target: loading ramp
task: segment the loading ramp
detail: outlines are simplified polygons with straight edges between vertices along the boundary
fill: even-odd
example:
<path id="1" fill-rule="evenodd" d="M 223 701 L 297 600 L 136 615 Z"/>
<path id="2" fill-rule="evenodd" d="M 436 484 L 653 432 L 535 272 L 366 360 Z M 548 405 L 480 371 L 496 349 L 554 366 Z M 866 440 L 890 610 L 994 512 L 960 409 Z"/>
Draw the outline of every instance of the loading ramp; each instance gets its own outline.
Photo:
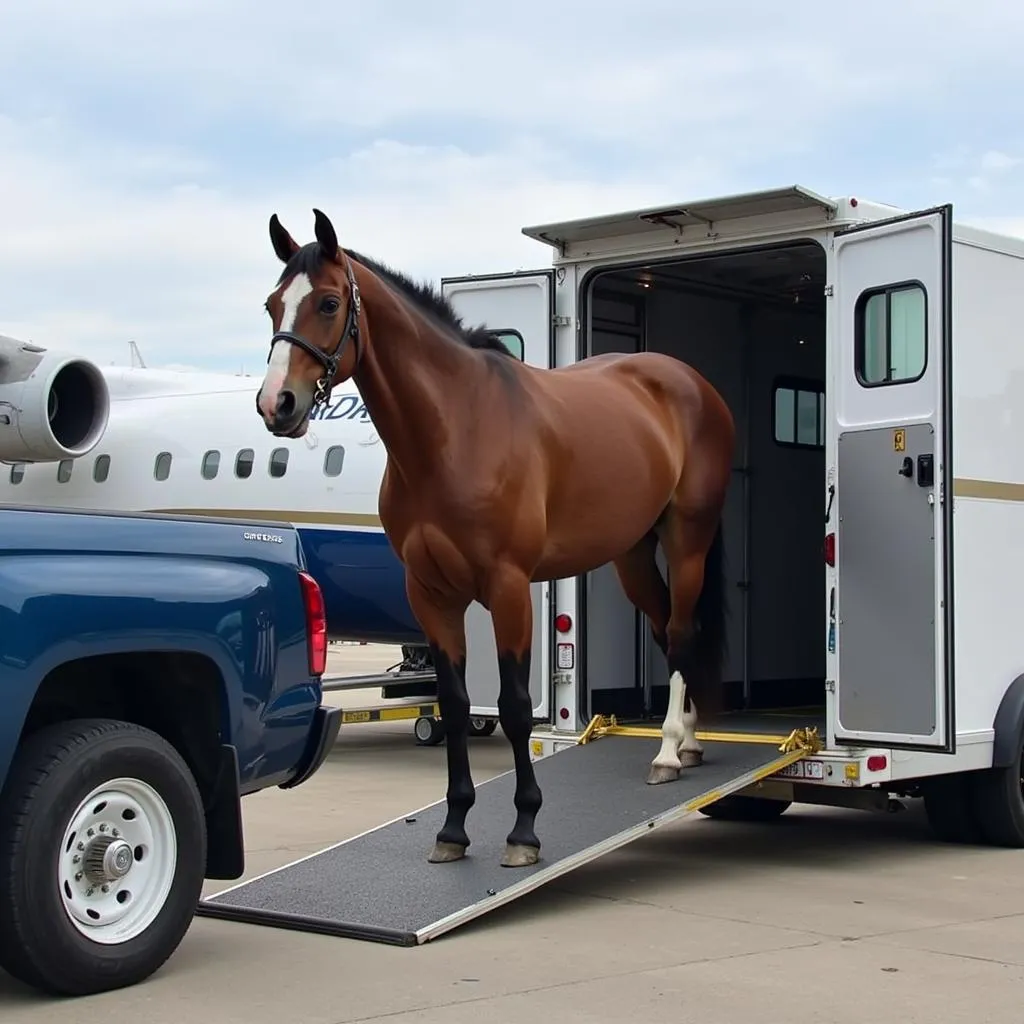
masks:
<path id="1" fill-rule="evenodd" d="M 676 821 L 801 759 L 817 747 L 816 730 L 793 731 L 789 737 L 758 734 L 698 733 L 705 749 L 704 764 L 672 783 L 649 787 L 644 780 L 659 743 L 650 730 L 633 730 L 604 719 L 595 719 L 576 745 L 534 762 L 544 799 L 537 826 L 543 845 L 539 863 L 529 868 L 509 869 L 498 864 L 514 817 L 514 772 L 510 771 L 477 785 L 477 800 L 466 821 L 472 843 L 463 861 L 433 865 L 425 860 L 446 813 L 443 799 L 343 842 L 202 900 L 196 909 L 199 916 L 406 946 L 422 944 L 458 927 L 660 827 Z"/>

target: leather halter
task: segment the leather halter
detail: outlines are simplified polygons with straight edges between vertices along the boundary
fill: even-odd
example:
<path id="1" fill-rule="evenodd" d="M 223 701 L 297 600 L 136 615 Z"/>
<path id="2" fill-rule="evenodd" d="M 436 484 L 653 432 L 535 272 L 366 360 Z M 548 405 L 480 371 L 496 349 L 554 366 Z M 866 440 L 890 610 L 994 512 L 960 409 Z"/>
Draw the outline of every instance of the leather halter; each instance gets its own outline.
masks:
<path id="1" fill-rule="evenodd" d="M 329 399 L 340 360 L 344 354 L 347 343 L 351 339 L 355 348 L 357 365 L 361 356 L 361 350 L 359 330 L 359 318 L 361 310 L 361 299 L 359 289 L 352 270 L 351 261 L 346 256 L 345 263 L 346 273 L 350 290 L 350 300 L 345 324 L 339 341 L 333 352 L 327 353 L 296 333 L 288 331 L 280 331 L 274 334 L 271 340 L 267 361 L 269 363 L 274 344 L 279 341 L 286 341 L 297 346 L 324 366 L 324 374 L 316 382 L 313 400 L 313 408 L 326 403 Z"/>

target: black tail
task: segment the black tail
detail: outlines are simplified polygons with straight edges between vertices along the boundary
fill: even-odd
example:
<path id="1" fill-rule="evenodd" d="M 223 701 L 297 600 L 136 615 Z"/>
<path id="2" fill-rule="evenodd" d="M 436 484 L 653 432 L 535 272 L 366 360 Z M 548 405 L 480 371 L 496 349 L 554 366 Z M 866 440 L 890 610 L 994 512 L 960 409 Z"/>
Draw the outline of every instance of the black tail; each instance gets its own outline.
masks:
<path id="1" fill-rule="evenodd" d="M 686 679 L 688 695 L 692 696 L 701 717 L 720 712 L 723 708 L 724 698 L 722 678 L 727 646 L 726 622 L 727 618 L 723 532 L 720 520 L 714 538 L 706 556 L 702 589 L 695 604 L 694 617 L 695 632 L 690 655 L 690 672 Z"/>

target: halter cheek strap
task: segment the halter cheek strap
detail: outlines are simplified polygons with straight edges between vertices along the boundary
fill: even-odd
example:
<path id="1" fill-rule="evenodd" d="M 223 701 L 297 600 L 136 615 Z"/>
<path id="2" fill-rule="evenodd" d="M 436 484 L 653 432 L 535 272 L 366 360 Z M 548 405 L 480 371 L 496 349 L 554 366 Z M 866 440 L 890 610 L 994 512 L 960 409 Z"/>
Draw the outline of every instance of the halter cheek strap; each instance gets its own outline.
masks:
<path id="1" fill-rule="evenodd" d="M 280 331 L 274 334 L 270 343 L 270 352 L 277 341 L 286 341 L 298 347 L 322 364 L 325 373 L 316 381 L 313 402 L 314 407 L 324 404 L 329 400 L 338 365 L 345 352 L 346 346 L 350 338 L 355 348 L 355 357 L 357 365 L 361 356 L 361 341 L 359 331 L 359 320 L 361 309 L 361 296 L 352 270 L 351 261 L 346 259 L 345 264 L 350 293 L 350 300 L 346 320 L 339 342 L 331 353 L 327 353 L 296 333 L 288 331 Z"/>

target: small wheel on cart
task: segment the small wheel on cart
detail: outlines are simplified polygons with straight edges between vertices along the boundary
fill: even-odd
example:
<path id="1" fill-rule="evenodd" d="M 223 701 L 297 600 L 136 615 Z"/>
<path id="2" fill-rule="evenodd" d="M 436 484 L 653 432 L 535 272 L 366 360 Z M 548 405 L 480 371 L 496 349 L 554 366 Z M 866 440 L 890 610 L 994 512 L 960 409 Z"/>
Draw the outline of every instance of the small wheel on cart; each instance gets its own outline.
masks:
<path id="1" fill-rule="evenodd" d="M 431 716 L 422 716 L 417 719 L 414 725 L 414 734 L 418 745 L 425 746 L 432 746 L 439 745 L 444 739 L 444 729 L 442 721 L 438 718 Z"/>
<path id="2" fill-rule="evenodd" d="M 477 717 L 470 719 L 469 726 L 469 735 L 473 736 L 484 737 L 490 736 L 495 732 L 497 725 L 497 721 L 493 719 Z"/>
<path id="3" fill-rule="evenodd" d="M 728 795 L 698 810 L 711 819 L 748 822 L 769 822 L 779 817 L 791 806 L 791 801 L 769 799 L 736 795 Z"/>

